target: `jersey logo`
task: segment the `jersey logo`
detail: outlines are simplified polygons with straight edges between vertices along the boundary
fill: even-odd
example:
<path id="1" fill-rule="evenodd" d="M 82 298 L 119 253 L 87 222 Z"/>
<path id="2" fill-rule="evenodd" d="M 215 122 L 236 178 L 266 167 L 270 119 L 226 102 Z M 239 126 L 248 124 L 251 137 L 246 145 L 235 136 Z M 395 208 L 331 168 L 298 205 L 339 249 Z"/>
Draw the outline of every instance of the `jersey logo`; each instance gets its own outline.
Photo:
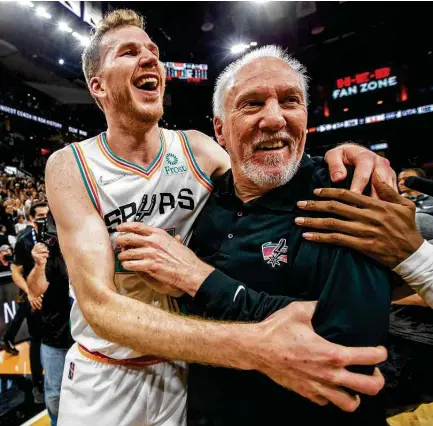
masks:
<path id="1" fill-rule="evenodd" d="M 74 362 L 70 362 L 69 370 L 68 374 L 68 378 L 71 380 L 73 379 L 75 371 L 75 364 Z"/>
<path id="2" fill-rule="evenodd" d="M 167 193 L 144 194 L 139 204 L 132 202 L 121 206 L 105 215 L 104 219 L 107 229 L 110 234 L 116 232 L 116 227 L 124 222 L 131 221 L 145 221 L 154 214 L 163 215 L 175 209 L 181 209 L 190 211 L 194 211 L 195 205 L 194 195 L 191 189 L 187 188 L 182 188 L 177 194 Z"/>
<path id="3" fill-rule="evenodd" d="M 167 153 L 165 157 L 165 162 L 163 166 L 163 171 L 166 176 L 176 175 L 181 174 L 187 172 L 187 168 L 185 164 L 180 163 L 178 158 L 177 157 L 177 156 L 172 153 Z"/>
<path id="4" fill-rule="evenodd" d="M 262 244 L 262 253 L 263 257 L 267 264 L 271 265 L 273 267 L 280 266 L 280 262 L 287 263 L 287 254 L 288 247 L 286 244 L 286 239 L 281 238 L 278 243 L 269 242 Z"/>
<path id="5" fill-rule="evenodd" d="M 100 176 L 99 179 L 99 184 L 102 186 L 104 186 L 118 181 L 126 176 L 126 175 L 123 174 L 110 179 L 104 180 L 103 176 Z"/>

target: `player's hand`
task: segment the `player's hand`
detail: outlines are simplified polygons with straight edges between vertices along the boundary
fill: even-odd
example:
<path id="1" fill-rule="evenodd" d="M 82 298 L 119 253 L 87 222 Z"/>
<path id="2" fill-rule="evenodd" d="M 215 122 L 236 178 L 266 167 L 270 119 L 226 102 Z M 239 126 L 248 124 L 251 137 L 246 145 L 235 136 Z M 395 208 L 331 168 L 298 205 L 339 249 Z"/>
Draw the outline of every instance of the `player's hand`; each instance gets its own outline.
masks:
<path id="1" fill-rule="evenodd" d="M 384 385 L 384 378 L 376 367 L 373 376 L 350 372 L 345 368 L 352 365 L 375 365 L 387 359 L 387 350 L 383 347 L 374 347 L 354 348 L 346 347 L 329 342 L 315 333 L 311 324 L 311 320 L 315 310 L 316 302 L 293 302 L 288 306 L 275 313 L 261 323 L 256 324 L 258 341 L 252 335 L 249 339 L 253 348 L 252 353 L 259 370 L 281 385 L 296 392 L 301 395 L 320 405 L 326 405 L 329 401 L 345 411 L 352 412 L 360 405 L 360 399 L 358 395 L 353 396 L 342 389 L 343 387 L 363 394 L 376 395 Z M 259 341 L 260 348 L 256 348 Z"/>
<path id="2" fill-rule="evenodd" d="M 34 260 L 37 265 L 46 265 L 47 260 L 49 256 L 49 251 L 46 245 L 42 243 L 37 243 L 33 248 L 31 253 Z"/>
<path id="3" fill-rule="evenodd" d="M 397 181 L 395 172 L 390 166 L 390 162 L 386 159 L 376 154 L 364 147 L 351 143 L 346 143 L 328 151 L 325 156 L 325 160 L 329 167 L 329 172 L 333 182 L 338 182 L 344 180 L 347 175 L 346 165 L 355 166 L 354 176 L 352 182 L 350 190 L 356 193 L 362 194 L 374 172 L 378 173 L 382 181 L 386 183 L 397 191 Z M 373 186 L 372 191 L 372 197 L 378 198 L 375 188 Z"/>
<path id="4" fill-rule="evenodd" d="M 28 295 L 28 299 L 31 306 L 32 311 L 36 311 L 42 309 L 42 295 L 37 297 L 34 297 L 29 294 Z"/>
<path id="5" fill-rule="evenodd" d="M 171 236 L 163 230 L 151 227 L 140 222 L 120 224 L 116 229 L 121 233 L 116 239 L 116 244 L 124 248 L 118 258 L 126 270 L 144 273 L 153 278 L 154 285 L 158 284 L 163 289 L 174 288 L 193 296 L 206 278 L 214 269 L 200 260 L 190 249 L 181 244 L 179 240 Z"/>
<path id="6" fill-rule="evenodd" d="M 314 228 L 324 232 L 316 232 L 309 229 L 302 235 L 306 239 L 317 242 L 334 244 L 354 249 L 359 251 L 392 269 L 406 259 L 418 249 L 423 242 L 423 238 L 417 229 L 415 219 L 415 204 L 396 192 L 375 173 L 372 182 L 376 189 L 380 199 L 375 199 L 342 189 L 325 188 L 314 190 L 316 195 L 329 201 L 304 201 L 298 202 L 298 206 L 304 210 L 321 212 L 342 217 L 344 220 L 329 217 L 323 218 L 299 217 L 294 220 L 296 224 L 303 227 Z"/>

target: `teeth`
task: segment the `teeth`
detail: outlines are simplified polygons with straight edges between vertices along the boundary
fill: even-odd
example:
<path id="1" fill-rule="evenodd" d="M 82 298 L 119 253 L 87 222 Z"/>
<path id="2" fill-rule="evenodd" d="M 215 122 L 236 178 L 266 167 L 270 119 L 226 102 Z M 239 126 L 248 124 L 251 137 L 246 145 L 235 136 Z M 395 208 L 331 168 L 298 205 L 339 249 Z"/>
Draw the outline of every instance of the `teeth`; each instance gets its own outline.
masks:
<path id="1" fill-rule="evenodd" d="M 285 144 L 284 142 L 280 140 L 280 141 L 265 142 L 260 144 L 258 148 L 260 149 L 263 148 L 282 148 Z"/>
<path id="2" fill-rule="evenodd" d="M 143 78 L 139 80 L 135 83 L 136 87 L 140 87 L 147 83 L 152 83 L 156 86 L 158 84 L 158 80 L 156 78 L 152 77 L 146 77 L 148 78 Z"/>

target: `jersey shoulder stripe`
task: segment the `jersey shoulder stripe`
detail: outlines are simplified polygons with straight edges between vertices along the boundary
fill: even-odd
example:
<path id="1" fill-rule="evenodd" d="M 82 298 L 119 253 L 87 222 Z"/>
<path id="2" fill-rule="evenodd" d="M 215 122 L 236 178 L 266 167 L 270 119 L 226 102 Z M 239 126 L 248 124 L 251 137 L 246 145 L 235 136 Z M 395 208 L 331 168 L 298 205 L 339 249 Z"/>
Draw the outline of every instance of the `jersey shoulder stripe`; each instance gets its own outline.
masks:
<path id="1" fill-rule="evenodd" d="M 213 185 L 210 177 L 205 174 L 200 168 L 198 164 L 195 159 L 194 155 L 189 143 L 187 135 L 182 131 L 177 132 L 177 133 L 181 142 L 182 148 L 191 170 L 194 176 L 202 186 L 210 192 L 212 192 Z"/>
<path id="2" fill-rule="evenodd" d="M 101 205 L 98 194 L 97 186 L 92 173 L 88 165 L 86 160 L 82 149 L 79 143 L 74 143 L 70 145 L 79 168 L 80 172 L 88 194 L 94 206 L 101 216 L 102 212 Z"/>

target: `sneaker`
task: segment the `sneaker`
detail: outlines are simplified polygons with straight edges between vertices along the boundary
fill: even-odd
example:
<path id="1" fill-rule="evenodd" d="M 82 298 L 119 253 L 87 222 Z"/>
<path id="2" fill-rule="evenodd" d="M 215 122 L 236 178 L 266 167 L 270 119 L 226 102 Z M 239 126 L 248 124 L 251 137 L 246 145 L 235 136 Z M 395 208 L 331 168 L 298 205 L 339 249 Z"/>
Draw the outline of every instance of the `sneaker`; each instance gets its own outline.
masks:
<path id="1" fill-rule="evenodd" d="M 14 356 L 17 356 L 19 353 L 15 346 L 11 341 L 7 340 L 4 343 L 4 350 L 8 353 Z"/>
<path id="2" fill-rule="evenodd" d="M 32 393 L 34 398 L 34 403 L 37 404 L 43 404 L 45 401 L 45 397 L 44 392 L 40 390 L 36 387 L 33 387 Z"/>

